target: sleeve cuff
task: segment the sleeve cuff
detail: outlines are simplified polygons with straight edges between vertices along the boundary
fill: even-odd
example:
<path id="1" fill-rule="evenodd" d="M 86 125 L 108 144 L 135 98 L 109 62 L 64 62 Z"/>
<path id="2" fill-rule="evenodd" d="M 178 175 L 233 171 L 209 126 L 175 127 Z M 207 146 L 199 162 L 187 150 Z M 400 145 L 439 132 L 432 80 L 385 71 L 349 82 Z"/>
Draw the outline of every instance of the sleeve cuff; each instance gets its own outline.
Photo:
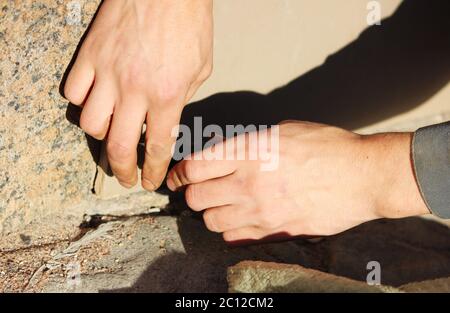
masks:
<path id="1" fill-rule="evenodd" d="M 412 145 L 412 155 L 416 179 L 422 196 L 429 210 L 436 216 L 446 219 L 450 219 L 450 121 L 444 123 L 425 127 L 417 130 L 414 134 Z"/>

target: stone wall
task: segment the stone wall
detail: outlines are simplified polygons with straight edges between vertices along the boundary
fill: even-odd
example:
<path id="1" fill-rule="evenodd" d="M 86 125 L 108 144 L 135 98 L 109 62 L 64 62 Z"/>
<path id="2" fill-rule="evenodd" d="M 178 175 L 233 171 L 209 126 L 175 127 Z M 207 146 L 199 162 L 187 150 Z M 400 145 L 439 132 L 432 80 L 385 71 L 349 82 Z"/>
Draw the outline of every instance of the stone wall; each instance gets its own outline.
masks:
<path id="1" fill-rule="evenodd" d="M 66 119 L 68 102 L 60 95 L 61 81 L 80 41 L 101 0 L 0 0 L 0 250 L 66 238 L 76 233 L 82 215 L 88 211 L 108 210 L 123 211 L 123 207 L 108 207 L 107 203 L 100 204 L 91 194 L 96 167 L 85 136 L 81 130 Z M 200 100 L 214 93 L 242 90 L 251 90 L 264 94 L 295 79 L 305 77 L 316 66 L 321 73 L 328 71 L 323 67 L 328 56 L 358 45 L 358 40 L 367 36 L 366 1 L 354 0 L 343 1 L 339 0 L 315 1 L 309 0 L 229 0 L 215 2 L 215 44 L 214 73 L 193 99 Z M 413 129 L 424 122 L 430 123 L 448 119 L 448 105 L 450 97 L 450 84 L 432 95 L 416 96 L 418 105 L 358 131 L 368 133 L 379 130 L 404 128 Z M 401 0 L 381 0 L 383 19 L 395 13 Z M 110 193 L 114 191 L 109 186 L 116 184 L 114 177 L 105 177 L 103 188 Z M 147 193 L 140 203 L 154 204 L 166 199 L 155 198 Z M 415 73 L 417 77 L 429 77 Z M 395 40 L 395 51 L 399 47 Z"/>
<path id="2" fill-rule="evenodd" d="M 86 137 L 79 128 L 68 121 L 66 114 L 68 103 L 60 94 L 60 84 L 69 63 L 83 34 L 98 6 L 99 0 L 58 1 L 50 0 L 0 0 L 0 7 L 0 237 L 0 249 L 35 242 L 41 242 L 65 236 L 74 229 L 67 228 L 67 223 L 75 223 L 71 218 L 78 213 L 71 208 L 90 196 L 95 169 L 95 164 L 86 142 Z"/>

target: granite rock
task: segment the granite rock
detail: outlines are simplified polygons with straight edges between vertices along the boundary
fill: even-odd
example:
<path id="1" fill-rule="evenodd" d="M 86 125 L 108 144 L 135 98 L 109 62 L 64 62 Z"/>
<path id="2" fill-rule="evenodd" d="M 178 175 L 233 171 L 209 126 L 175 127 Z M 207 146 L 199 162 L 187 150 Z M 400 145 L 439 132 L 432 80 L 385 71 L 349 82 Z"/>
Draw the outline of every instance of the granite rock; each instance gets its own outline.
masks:
<path id="1" fill-rule="evenodd" d="M 47 236 L 56 238 L 67 236 L 67 225 L 73 223 L 67 215 L 73 216 L 69 209 L 90 196 L 95 170 L 95 163 L 87 145 L 85 135 L 78 127 L 67 120 L 66 113 L 68 102 L 60 95 L 60 84 L 80 40 L 99 4 L 99 0 L 58 1 L 42 0 L 30 0 L 16 1 L 0 0 L 0 191 L 0 250 L 6 246 L 28 244 L 19 238 L 29 237 L 33 243 Z"/>
<path id="2" fill-rule="evenodd" d="M 286 292 L 290 293 L 301 292 L 360 292 L 367 293 L 380 292 L 391 293 L 414 292 L 450 292 L 450 277 L 414 282 L 395 287 L 384 285 L 368 285 L 367 283 L 300 266 L 295 264 L 285 264 L 272 262 L 250 261 L 243 261 L 227 269 L 228 270 L 227 277 L 230 292 L 246 293 L 249 292 Z"/>
<path id="3" fill-rule="evenodd" d="M 366 292 L 399 292 L 401 291 L 393 287 L 377 285 L 371 286 L 363 282 L 350 279 L 303 267 L 299 265 L 269 262 L 251 261 L 243 261 L 234 266 L 229 268 L 227 278 L 230 292 Z"/>

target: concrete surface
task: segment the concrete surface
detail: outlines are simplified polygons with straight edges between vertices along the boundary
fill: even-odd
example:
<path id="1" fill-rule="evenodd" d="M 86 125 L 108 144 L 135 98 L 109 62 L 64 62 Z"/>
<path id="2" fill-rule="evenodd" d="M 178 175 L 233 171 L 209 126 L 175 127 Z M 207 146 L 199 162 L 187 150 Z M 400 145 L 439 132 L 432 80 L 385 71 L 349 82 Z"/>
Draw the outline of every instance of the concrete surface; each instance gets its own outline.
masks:
<path id="1" fill-rule="evenodd" d="M 326 273 L 297 265 L 268 262 L 254 261 L 243 261 L 229 268 L 227 277 L 229 286 L 229 292 L 236 292 L 240 293 L 253 292 L 271 293 L 274 292 L 288 292 L 292 293 L 296 292 L 311 293 L 331 292 L 348 293 L 377 293 L 382 292 L 386 293 L 421 292 L 450 292 L 450 277 L 414 282 L 394 287 L 378 284 L 369 285 L 365 282 L 353 280 L 348 278 Z"/>
<path id="2" fill-rule="evenodd" d="M 94 215 L 86 216 L 77 236 L 67 240 L 0 252 L 0 291 L 53 292 L 224 292 L 228 290 L 227 269 L 241 261 L 248 260 L 294 264 L 354 280 L 365 282 L 367 274 L 366 266 L 369 261 L 378 261 L 381 266 L 381 284 L 396 287 L 416 282 L 438 279 L 434 282 L 421 283 L 419 291 L 450 291 L 448 282 L 445 278 L 450 276 L 450 232 L 449 225 L 438 219 L 412 218 L 397 220 L 379 220 L 362 225 L 339 235 L 312 241 L 304 239 L 275 243 L 268 243 L 243 247 L 229 247 L 222 240 L 221 236 L 207 231 L 199 215 L 191 213 L 177 196 L 171 195 L 172 200 L 170 206 L 158 213 L 154 208 L 135 215 Z M 321 291 L 334 291 L 316 279 L 311 281 Z M 361 290 L 361 282 L 347 288 Z M 118 203 L 130 203 L 129 198 Z M 417 291 L 413 284 L 409 290 Z M 314 278 L 304 277 L 303 282 Z"/>
<path id="3" fill-rule="evenodd" d="M 293 292 L 313 293 L 328 292 L 350 293 L 361 292 L 368 293 L 391 292 L 399 293 L 402 290 L 396 288 L 380 285 L 369 285 L 369 284 L 310 269 L 297 265 L 273 263 L 274 262 L 248 261 L 243 261 L 229 268 L 227 278 L 229 286 L 229 292 L 241 293 L 256 292 L 260 293 Z"/>

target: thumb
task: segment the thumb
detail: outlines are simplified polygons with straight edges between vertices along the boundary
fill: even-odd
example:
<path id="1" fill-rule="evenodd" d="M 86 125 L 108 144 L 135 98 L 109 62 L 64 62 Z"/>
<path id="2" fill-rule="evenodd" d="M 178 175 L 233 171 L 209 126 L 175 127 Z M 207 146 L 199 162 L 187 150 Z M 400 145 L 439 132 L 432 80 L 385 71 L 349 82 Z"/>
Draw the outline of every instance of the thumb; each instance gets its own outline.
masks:
<path id="1" fill-rule="evenodd" d="M 182 110 L 177 107 L 176 109 L 164 110 L 164 112 L 153 112 L 147 114 L 147 123 L 145 147 L 145 157 L 142 172 L 142 186 L 149 191 L 154 191 L 160 186 L 164 179 L 172 156 L 172 147 L 176 140 L 176 132 L 172 131 L 178 127 Z"/>

